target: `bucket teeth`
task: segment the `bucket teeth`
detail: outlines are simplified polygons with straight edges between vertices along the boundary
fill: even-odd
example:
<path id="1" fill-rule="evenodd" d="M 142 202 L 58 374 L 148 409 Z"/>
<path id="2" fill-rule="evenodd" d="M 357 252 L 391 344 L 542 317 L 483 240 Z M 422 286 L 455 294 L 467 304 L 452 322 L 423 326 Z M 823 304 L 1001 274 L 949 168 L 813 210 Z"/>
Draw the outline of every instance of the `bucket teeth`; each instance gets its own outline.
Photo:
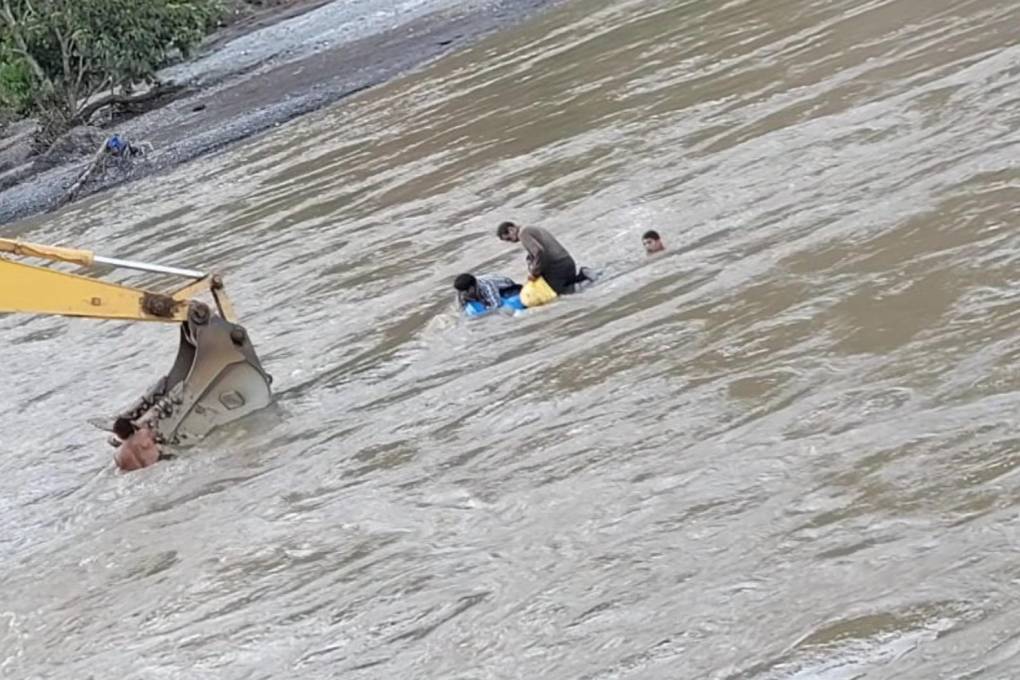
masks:
<path id="1" fill-rule="evenodd" d="M 169 444 L 187 444 L 202 438 L 213 429 L 243 417 L 268 405 L 271 400 L 271 377 L 264 370 L 244 329 L 202 309 L 197 304 L 182 325 L 178 353 L 170 372 L 123 414 L 133 420 L 152 424 L 159 442 Z"/>

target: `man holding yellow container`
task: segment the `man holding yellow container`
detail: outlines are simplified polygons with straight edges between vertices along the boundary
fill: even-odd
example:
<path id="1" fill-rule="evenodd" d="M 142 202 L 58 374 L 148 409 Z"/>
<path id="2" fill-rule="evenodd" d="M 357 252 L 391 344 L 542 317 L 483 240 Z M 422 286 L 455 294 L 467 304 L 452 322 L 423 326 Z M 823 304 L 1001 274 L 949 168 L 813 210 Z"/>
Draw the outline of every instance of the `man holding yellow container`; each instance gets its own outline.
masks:
<path id="1" fill-rule="evenodd" d="M 529 307 L 545 304 L 557 296 L 574 292 L 575 283 L 589 278 L 584 270 L 579 274 L 575 261 L 569 253 L 549 231 L 540 227 L 521 227 L 514 223 L 508 221 L 500 224 L 497 229 L 497 235 L 503 242 L 520 243 L 527 253 L 527 260 L 529 272 L 529 284 L 522 290 L 521 299 Z"/>

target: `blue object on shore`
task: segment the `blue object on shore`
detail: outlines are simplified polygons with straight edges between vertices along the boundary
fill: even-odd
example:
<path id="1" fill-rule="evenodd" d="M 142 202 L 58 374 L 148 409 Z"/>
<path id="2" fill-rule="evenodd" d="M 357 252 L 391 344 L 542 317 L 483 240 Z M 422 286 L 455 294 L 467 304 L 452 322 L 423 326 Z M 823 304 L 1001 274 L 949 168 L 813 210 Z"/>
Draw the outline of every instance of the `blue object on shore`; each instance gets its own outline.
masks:
<path id="1" fill-rule="evenodd" d="M 519 293 L 515 293 L 508 295 L 503 295 L 500 309 L 521 310 L 527 309 L 521 301 Z M 464 309 L 465 313 L 470 317 L 474 317 L 481 316 L 492 310 L 488 309 L 480 302 L 472 300 L 466 303 Z"/>
<path id="2" fill-rule="evenodd" d="M 124 143 L 117 134 L 115 134 L 108 138 L 106 146 L 108 150 L 117 155 L 123 152 L 126 145 Z"/>

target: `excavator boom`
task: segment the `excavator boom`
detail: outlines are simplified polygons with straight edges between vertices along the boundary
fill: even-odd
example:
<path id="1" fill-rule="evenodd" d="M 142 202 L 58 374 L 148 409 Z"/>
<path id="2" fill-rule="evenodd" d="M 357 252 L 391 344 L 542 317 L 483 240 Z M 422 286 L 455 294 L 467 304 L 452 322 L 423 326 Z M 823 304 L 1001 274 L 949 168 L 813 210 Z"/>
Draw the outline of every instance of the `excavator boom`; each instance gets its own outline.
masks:
<path id="1" fill-rule="evenodd" d="M 154 384 L 140 399 L 119 415 L 140 424 L 147 423 L 155 429 L 158 441 L 169 444 L 184 444 L 200 438 L 213 429 L 267 406 L 271 401 L 271 378 L 262 367 L 246 330 L 236 323 L 234 311 L 219 276 L 198 271 L 98 256 L 90 251 L 40 245 L 0 238 L 0 313 L 30 313 L 117 320 L 174 323 L 180 325 L 180 342 L 177 357 L 169 373 Z M 94 277 L 16 261 L 10 257 L 30 257 L 91 267 L 97 264 L 113 268 L 123 268 L 189 279 L 184 285 L 166 293 L 107 282 Z M 218 315 L 194 296 L 207 290 L 212 296 Z"/>
<path id="2" fill-rule="evenodd" d="M 142 321 L 180 322 L 186 320 L 189 299 L 165 295 L 99 280 L 89 277 L 3 259 L 0 259 L 0 312 L 14 312 Z"/>

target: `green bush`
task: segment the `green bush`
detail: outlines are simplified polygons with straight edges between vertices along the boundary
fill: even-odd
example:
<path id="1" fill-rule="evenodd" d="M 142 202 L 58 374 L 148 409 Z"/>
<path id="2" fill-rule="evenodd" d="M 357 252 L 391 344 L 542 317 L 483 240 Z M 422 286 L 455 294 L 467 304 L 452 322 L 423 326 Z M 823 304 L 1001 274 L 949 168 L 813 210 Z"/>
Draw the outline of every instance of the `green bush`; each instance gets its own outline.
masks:
<path id="1" fill-rule="evenodd" d="M 0 57 L 0 109 L 8 111 L 8 116 L 22 116 L 28 113 L 32 105 L 32 89 L 31 76 L 28 69 L 22 61 L 7 61 Z"/>
<path id="2" fill-rule="evenodd" d="M 9 106 L 24 106 L 24 83 L 27 74 L 31 104 L 67 127 L 82 122 L 95 107 L 88 107 L 86 102 L 100 94 L 141 82 L 155 82 L 155 72 L 176 52 L 187 54 L 215 24 L 222 10 L 219 0 L 0 0 L 0 45 L 8 46 L 3 53 L 17 57 L 2 60 L 8 67 L 0 72 L 0 95 Z"/>

